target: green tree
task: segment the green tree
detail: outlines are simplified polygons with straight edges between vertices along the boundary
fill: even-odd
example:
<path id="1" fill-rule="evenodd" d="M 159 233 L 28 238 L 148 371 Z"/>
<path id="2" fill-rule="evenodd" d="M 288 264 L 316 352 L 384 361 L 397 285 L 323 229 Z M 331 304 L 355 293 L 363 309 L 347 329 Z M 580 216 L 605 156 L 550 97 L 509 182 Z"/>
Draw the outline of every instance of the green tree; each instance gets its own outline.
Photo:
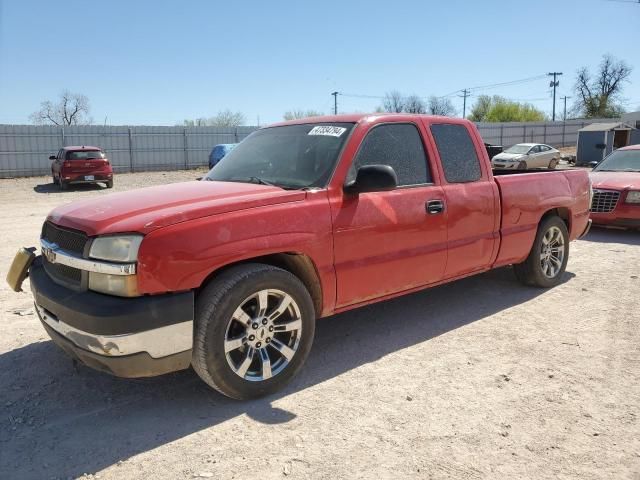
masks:
<path id="1" fill-rule="evenodd" d="M 489 111 L 492 105 L 492 97 L 488 95 L 480 95 L 477 99 L 471 110 L 471 112 L 467 119 L 476 122 L 482 122 L 487 121 L 486 119 Z"/>
<path id="2" fill-rule="evenodd" d="M 546 118 L 544 113 L 529 103 L 521 103 L 509 100 L 500 96 L 496 96 L 490 97 L 482 94 L 478 99 L 472 108 L 469 119 L 478 122 L 521 122 L 544 121 Z"/>

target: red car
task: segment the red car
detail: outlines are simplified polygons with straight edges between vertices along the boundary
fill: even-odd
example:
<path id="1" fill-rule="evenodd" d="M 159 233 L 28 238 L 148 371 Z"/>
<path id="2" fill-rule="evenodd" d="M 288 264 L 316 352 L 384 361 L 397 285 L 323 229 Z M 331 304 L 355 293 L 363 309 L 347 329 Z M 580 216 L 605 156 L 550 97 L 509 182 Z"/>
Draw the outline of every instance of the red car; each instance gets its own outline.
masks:
<path id="1" fill-rule="evenodd" d="M 595 225 L 612 226 L 640 229 L 640 145 L 633 145 L 618 149 L 605 158 L 590 174 L 594 191 L 591 209 L 591 217 Z"/>
<path id="2" fill-rule="evenodd" d="M 39 318 L 51 338 L 72 357 L 92 367 L 125 377 L 150 376 L 193 367 L 204 381 L 227 396 L 242 399 L 264 395 L 279 389 L 300 370 L 312 346 L 316 319 L 511 264 L 519 280 L 528 285 L 550 288 L 562 282 L 569 255 L 569 242 L 583 235 L 589 227 L 590 186 L 586 170 L 569 170 L 529 173 L 492 171 L 486 149 L 475 125 L 467 120 L 419 115 L 362 114 L 321 117 L 278 124 L 252 133 L 218 163 L 203 180 L 150 187 L 64 205 L 52 210 L 42 228 L 40 257 L 25 247 L 17 254 L 7 279 L 12 289 L 19 290 L 27 268 Z"/>
<path id="3" fill-rule="evenodd" d="M 108 189 L 113 187 L 113 172 L 111 164 L 105 154 L 99 147 L 89 146 L 68 146 L 59 150 L 57 154 L 48 158 L 53 161 L 51 168 L 53 183 L 58 185 L 62 190 L 66 190 L 70 184 L 93 183 L 104 183 Z"/>

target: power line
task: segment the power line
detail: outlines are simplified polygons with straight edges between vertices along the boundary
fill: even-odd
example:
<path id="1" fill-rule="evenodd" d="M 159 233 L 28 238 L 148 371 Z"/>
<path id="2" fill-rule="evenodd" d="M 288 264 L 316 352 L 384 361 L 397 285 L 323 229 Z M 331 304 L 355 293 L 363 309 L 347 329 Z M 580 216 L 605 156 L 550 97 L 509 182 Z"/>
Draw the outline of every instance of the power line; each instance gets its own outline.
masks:
<path id="1" fill-rule="evenodd" d="M 331 93 L 334 97 L 334 115 L 337 115 L 338 111 L 337 96 L 338 98 L 339 92 L 337 91 L 335 91 Z"/>
<path id="2" fill-rule="evenodd" d="M 458 89 L 444 95 L 436 96 L 436 98 L 443 98 L 456 96 L 466 90 L 470 92 L 473 91 L 481 90 L 526 83 L 542 79 L 546 77 L 546 74 L 539 75 L 510 81 L 471 87 L 464 89 Z M 339 92 L 339 95 L 346 97 L 372 99 L 382 99 L 386 98 L 386 95 L 374 95 Z M 422 99 L 428 99 L 428 97 L 418 97 Z M 401 97 L 405 99 L 409 97 Z"/>
<path id="3" fill-rule="evenodd" d="M 517 84 L 526 83 L 545 78 L 546 75 L 542 74 L 544 75 L 540 75 L 512 81 L 498 83 L 480 86 L 472 87 L 467 90 L 481 90 L 495 88 L 503 86 L 508 86 Z"/>

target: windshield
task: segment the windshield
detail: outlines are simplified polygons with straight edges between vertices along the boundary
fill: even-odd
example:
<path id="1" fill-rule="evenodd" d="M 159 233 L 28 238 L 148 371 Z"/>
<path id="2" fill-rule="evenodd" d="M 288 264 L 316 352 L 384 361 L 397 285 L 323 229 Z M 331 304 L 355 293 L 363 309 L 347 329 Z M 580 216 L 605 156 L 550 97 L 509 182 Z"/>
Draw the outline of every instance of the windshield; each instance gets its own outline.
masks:
<path id="1" fill-rule="evenodd" d="M 99 159 L 104 159 L 105 155 L 102 151 L 98 150 L 84 150 L 80 151 L 71 151 L 67 152 L 66 160 L 78 160 Z"/>
<path id="2" fill-rule="evenodd" d="M 330 179 L 337 161 L 340 150 L 353 127 L 353 123 L 324 123 L 316 124 L 291 125 L 261 129 L 253 133 L 231 150 L 202 180 L 258 183 L 271 184 L 286 188 L 324 187 Z"/>
<path id="3" fill-rule="evenodd" d="M 517 144 L 519 145 L 514 145 L 504 151 L 504 153 L 523 154 L 527 153 L 531 148 L 531 146 L 529 145 L 523 145 Z"/>
<path id="4" fill-rule="evenodd" d="M 640 172 L 640 150 L 619 150 L 613 152 L 598 165 L 595 167 L 594 171 L 625 171 Z"/>

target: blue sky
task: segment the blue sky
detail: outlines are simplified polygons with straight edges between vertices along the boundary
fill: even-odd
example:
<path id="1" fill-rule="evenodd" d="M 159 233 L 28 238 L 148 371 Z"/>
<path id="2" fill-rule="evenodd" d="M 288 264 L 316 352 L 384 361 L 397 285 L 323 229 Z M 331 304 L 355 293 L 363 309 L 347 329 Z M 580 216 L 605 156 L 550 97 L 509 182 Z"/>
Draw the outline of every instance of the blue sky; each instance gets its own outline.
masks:
<path id="1" fill-rule="evenodd" d="M 244 112 L 248 124 L 277 122 L 288 109 L 313 109 L 328 113 L 333 109 L 332 91 L 377 96 L 393 89 L 422 96 L 448 94 L 454 90 L 532 77 L 554 71 L 563 71 L 558 95 L 571 95 L 576 70 L 582 66 L 596 67 L 604 53 L 610 53 L 636 67 L 624 91 L 631 110 L 640 109 L 640 4 L 618 0 L 411 1 L 226 1 L 57 1 L 0 0 L 0 123 L 28 123 L 28 117 L 44 99 L 53 99 L 64 89 L 88 95 L 95 123 L 122 124 L 174 125 L 184 119 L 212 115 L 227 108 Z M 547 77 L 536 81 L 475 92 L 502 95 L 515 99 L 527 99 L 546 112 L 552 110 Z M 339 96 L 339 111 L 373 111 L 380 100 Z M 462 99 L 452 96 L 457 107 L 462 110 Z"/>

